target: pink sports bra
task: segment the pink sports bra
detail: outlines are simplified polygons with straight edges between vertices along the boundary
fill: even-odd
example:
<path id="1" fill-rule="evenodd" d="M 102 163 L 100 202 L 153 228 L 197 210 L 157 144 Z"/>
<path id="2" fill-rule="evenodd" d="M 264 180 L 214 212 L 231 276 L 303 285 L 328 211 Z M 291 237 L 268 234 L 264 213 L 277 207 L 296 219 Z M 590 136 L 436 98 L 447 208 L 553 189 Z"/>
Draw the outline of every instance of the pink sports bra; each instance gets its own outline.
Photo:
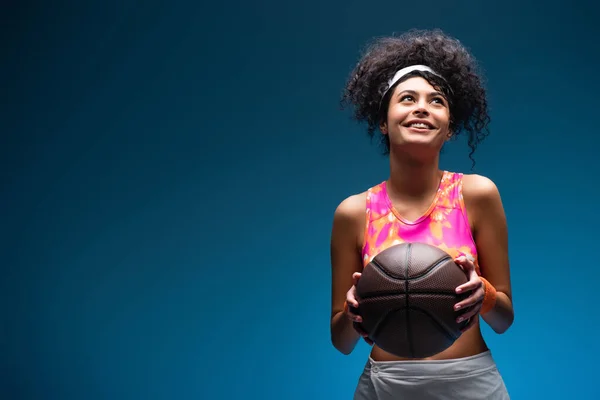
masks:
<path id="1" fill-rule="evenodd" d="M 408 242 L 424 242 L 438 247 L 450 254 L 454 258 L 464 254 L 474 260 L 478 274 L 480 273 L 477 261 L 477 251 L 468 220 L 462 194 L 462 182 L 463 174 L 444 171 L 436 196 L 427 211 L 420 217 L 413 221 L 408 221 L 399 214 L 392 204 L 387 192 L 385 181 L 369 189 L 367 193 L 366 208 L 366 222 L 362 254 L 363 266 L 367 265 L 377 254 L 386 248 L 399 243 Z"/>

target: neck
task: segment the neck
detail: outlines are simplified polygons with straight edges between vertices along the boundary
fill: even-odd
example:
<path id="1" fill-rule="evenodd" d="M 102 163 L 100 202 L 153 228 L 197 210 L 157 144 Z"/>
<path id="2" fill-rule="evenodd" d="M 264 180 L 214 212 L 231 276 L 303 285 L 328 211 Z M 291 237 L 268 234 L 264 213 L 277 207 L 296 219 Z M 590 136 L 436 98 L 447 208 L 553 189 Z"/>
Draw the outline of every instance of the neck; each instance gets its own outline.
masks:
<path id="1" fill-rule="evenodd" d="M 419 198 L 436 192 L 439 186 L 440 181 L 443 172 L 439 168 L 439 155 L 432 160 L 423 161 L 412 158 L 408 155 L 400 154 L 395 154 L 391 149 L 390 154 L 390 176 L 387 185 L 397 197 L 412 198 Z"/>

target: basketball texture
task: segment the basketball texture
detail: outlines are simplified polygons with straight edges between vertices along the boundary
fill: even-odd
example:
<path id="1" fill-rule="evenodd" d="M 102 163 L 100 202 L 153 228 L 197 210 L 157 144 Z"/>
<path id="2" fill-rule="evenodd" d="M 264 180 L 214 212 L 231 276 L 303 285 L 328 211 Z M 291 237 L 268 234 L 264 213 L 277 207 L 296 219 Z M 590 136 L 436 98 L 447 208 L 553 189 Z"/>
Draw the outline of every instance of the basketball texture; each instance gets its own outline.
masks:
<path id="1" fill-rule="evenodd" d="M 450 347 L 461 335 L 460 330 L 468 324 L 468 320 L 460 323 L 455 322 L 459 312 L 454 310 L 454 304 L 468 297 L 469 293 L 455 294 L 456 287 L 468 281 L 466 274 L 454 261 L 450 255 L 438 247 L 423 243 L 403 243 L 391 247 L 379 253 L 364 269 L 356 287 L 359 306 L 357 312 L 362 318 L 361 326 L 375 344 L 384 350 L 399 357 L 418 358 L 430 357 Z"/>

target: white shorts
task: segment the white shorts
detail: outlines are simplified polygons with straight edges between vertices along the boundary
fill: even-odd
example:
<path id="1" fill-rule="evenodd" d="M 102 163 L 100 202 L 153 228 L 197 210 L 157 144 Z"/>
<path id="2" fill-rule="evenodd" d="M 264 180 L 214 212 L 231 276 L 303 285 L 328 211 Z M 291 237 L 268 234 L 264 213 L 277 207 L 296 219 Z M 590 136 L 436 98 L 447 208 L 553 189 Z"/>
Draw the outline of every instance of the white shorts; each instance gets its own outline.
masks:
<path id="1" fill-rule="evenodd" d="M 365 367 L 358 381 L 354 396 L 354 400 L 475 400 L 509 400 L 510 396 L 489 350 L 478 355 L 462 358 L 449 360 L 407 361 L 375 361 L 369 357 Z"/>

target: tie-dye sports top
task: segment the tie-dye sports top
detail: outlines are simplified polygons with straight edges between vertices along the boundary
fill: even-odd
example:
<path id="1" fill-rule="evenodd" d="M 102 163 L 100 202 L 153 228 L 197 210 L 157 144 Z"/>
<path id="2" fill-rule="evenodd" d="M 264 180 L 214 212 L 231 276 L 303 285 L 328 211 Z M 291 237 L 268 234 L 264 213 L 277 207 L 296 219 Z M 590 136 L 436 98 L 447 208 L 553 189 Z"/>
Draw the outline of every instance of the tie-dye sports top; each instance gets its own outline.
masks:
<path id="1" fill-rule="evenodd" d="M 436 196 L 428 209 L 421 217 L 413 221 L 409 221 L 402 217 L 392 204 L 387 192 L 385 181 L 367 190 L 366 211 L 366 222 L 362 255 L 364 267 L 380 252 L 393 245 L 405 242 L 422 242 L 437 246 L 447 252 L 454 258 L 464 254 L 474 260 L 478 274 L 480 273 L 477 261 L 477 251 L 468 220 L 462 194 L 463 174 L 444 171 Z"/>

